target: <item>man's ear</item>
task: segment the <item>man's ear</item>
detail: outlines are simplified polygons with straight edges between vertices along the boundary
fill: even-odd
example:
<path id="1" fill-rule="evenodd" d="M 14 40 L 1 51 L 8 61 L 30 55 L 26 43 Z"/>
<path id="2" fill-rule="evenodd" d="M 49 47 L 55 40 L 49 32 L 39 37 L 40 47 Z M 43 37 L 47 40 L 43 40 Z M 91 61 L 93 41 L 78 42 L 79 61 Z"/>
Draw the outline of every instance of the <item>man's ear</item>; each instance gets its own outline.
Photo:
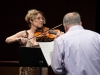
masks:
<path id="1" fill-rule="evenodd" d="M 62 25 L 65 27 L 65 24 Z"/>
<path id="2" fill-rule="evenodd" d="M 65 30 L 66 27 L 65 24 L 63 24 Z"/>
<path id="3" fill-rule="evenodd" d="M 82 22 L 80 22 L 80 25 L 82 25 Z"/>
<path id="4" fill-rule="evenodd" d="M 65 32 L 67 31 L 66 25 L 64 24 L 63 24 Z"/>

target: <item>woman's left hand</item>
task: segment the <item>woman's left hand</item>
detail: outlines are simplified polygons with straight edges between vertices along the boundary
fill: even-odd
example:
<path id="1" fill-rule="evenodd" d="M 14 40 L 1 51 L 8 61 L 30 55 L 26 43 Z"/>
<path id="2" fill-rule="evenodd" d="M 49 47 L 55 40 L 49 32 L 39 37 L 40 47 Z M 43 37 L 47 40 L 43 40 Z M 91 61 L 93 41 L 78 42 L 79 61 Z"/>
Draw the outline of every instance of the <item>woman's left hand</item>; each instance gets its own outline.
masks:
<path id="1" fill-rule="evenodd" d="M 58 33 L 57 31 L 56 37 L 54 38 L 56 38 L 64 34 L 64 32 L 60 31 Z"/>

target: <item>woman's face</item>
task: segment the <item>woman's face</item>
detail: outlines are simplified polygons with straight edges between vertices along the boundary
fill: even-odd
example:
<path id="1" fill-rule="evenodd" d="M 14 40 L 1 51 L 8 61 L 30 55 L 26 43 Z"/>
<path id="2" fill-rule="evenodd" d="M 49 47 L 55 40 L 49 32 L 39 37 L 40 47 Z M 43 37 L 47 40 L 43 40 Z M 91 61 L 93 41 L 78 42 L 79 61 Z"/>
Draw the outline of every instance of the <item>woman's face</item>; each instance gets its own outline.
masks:
<path id="1" fill-rule="evenodd" d="M 36 18 L 30 23 L 33 25 L 37 28 L 41 28 L 43 25 L 44 19 L 43 21 L 43 17 L 39 12 L 36 16 Z"/>

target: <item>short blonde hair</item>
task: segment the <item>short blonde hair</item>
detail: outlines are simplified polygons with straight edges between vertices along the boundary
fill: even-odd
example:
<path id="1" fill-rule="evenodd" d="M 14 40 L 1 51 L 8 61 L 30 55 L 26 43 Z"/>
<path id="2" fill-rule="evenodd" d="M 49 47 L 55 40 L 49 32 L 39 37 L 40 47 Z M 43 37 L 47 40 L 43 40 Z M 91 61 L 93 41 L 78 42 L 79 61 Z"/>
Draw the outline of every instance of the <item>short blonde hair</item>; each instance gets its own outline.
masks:
<path id="1" fill-rule="evenodd" d="M 46 21 L 46 20 L 42 12 L 35 9 L 32 9 L 28 11 L 26 17 L 25 15 L 25 20 L 28 24 L 30 28 L 30 23 L 31 25 L 30 20 L 34 20 L 35 19 L 37 14 L 40 13 L 43 17 L 43 22 L 45 25 Z"/>

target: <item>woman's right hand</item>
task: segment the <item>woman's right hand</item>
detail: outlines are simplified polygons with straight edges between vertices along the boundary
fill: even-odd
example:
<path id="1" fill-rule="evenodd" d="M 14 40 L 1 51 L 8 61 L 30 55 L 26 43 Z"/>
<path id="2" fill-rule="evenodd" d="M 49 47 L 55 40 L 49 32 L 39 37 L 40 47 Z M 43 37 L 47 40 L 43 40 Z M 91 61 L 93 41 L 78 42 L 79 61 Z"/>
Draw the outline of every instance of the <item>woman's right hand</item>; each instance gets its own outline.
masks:
<path id="1" fill-rule="evenodd" d="M 20 42 L 22 44 L 26 44 L 26 43 L 28 39 L 23 37 L 18 37 L 20 38 L 16 38 L 16 41 Z"/>

